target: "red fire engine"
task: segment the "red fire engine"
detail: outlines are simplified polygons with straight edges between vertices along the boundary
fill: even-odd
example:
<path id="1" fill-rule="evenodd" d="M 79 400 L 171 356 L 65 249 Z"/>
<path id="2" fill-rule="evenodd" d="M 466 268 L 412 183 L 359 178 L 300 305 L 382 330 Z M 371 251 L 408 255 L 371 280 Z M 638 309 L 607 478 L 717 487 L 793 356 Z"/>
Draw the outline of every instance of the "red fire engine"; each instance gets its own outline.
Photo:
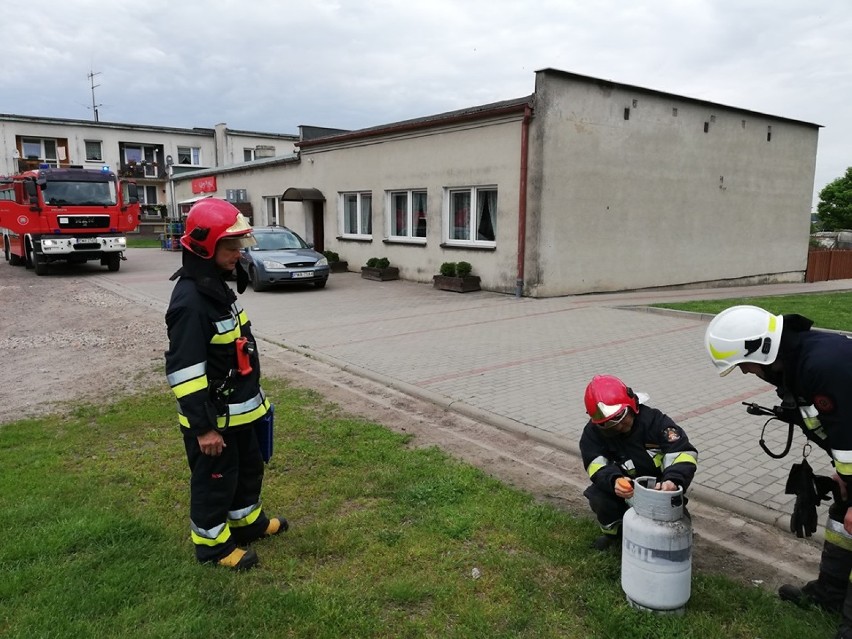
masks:
<path id="1" fill-rule="evenodd" d="M 8 177 L 0 177 L 0 228 L 2 232 L 5 258 L 11 265 L 24 265 L 40 275 L 47 275 L 49 263 L 57 261 L 78 262 L 98 260 L 111 271 L 118 271 L 126 245 L 125 233 L 136 229 L 139 222 L 139 207 L 136 184 L 129 182 L 120 182 L 113 171 L 64 167 L 33 170 Z"/>

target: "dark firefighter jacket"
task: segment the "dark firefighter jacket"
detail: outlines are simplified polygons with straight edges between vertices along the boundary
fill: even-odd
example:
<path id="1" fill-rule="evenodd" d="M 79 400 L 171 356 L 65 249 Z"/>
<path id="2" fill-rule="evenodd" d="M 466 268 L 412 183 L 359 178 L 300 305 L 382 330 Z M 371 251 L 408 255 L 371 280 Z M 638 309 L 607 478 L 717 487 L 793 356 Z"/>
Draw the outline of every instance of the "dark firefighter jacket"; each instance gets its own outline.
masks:
<path id="1" fill-rule="evenodd" d="M 242 336 L 254 342 L 248 317 L 212 260 L 204 260 L 184 250 L 182 267 L 170 279 L 179 278 L 173 290 L 166 315 L 169 349 L 165 354 L 167 379 L 177 399 L 179 424 L 199 436 L 212 429 L 238 428 L 253 422 L 267 413 L 270 405 L 260 387 L 260 366 L 256 352 L 251 358 L 252 371 L 245 376 L 238 373 L 236 340 Z"/>
<path id="2" fill-rule="evenodd" d="M 836 470 L 852 490 L 852 339 L 844 335 L 810 330 L 811 320 L 798 315 L 784 315 L 784 325 L 778 358 L 782 365 L 782 379 L 768 380 L 778 388 L 779 397 L 791 393 L 800 404 L 812 404 L 818 413 L 818 419 L 798 424 L 806 436 L 829 452 Z"/>
<path id="3" fill-rule="evenodd" d="M 653 476 L 662 481 L 669 480 L 686 490 L 693 479 L 697 464 L 697 452 L 690 443 L 686 434 L 674 421 L 657 409 L 640 404 L 631 429 L 628 433 L 605 436 L 602 430 L 590 421 L 585 426 L 580 441 L 580 450 L 584 466 L 592 481 L 602 491 L 613 494 L 615 480 L 622 476 L 632 477 Z"/>

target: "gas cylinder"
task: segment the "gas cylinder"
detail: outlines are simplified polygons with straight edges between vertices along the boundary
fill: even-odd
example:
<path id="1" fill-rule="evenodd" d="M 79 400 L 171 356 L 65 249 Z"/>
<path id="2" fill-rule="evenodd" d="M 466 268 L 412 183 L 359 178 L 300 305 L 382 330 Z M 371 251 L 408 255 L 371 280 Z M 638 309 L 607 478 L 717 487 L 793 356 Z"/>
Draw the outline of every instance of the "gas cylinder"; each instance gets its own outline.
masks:
<path id="1" fill-rule="evenodd" d="M 629 604 L 636 608 L 664 614 L 682 614 L 691 593 L 691 579 L 692 531 L 690 518 L 684 515 L 684 499 L 682 487 L 675 491 L 662 491 L 654 489 L 658 479 L 652 477 L 639 477 L 634 482 L 634 494 L 631 500 L 631 506 L 625 514 L 622 526 L 622 550 L 621 583 Z"/>

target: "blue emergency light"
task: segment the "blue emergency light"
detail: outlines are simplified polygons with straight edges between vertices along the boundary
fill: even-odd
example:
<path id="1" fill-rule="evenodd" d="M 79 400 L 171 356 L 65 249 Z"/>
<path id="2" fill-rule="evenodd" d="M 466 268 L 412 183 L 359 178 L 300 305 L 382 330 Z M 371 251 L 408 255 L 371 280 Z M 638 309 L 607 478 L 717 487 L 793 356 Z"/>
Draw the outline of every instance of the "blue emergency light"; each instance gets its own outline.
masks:
<path id="1" fill-rule="evenodd" d="M 109 172 L 110 170 L 109 166 L 105 165 L 101 168 L 102 173 L 103 172 Z"/>

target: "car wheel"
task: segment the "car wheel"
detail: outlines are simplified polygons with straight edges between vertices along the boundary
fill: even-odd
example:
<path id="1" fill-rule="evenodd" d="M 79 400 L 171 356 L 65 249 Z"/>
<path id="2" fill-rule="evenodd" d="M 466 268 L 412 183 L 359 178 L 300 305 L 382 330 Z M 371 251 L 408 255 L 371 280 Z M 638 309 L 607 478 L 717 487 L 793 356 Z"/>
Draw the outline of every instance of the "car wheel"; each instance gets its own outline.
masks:
<path id="1" fill-rule="evenodd" d="M 260 280 L 256 267 L 251 267 L 250 272 L 250 276 L 252 287 L 254 291 L 259 292 L 266 290 L 269 286 Z"/>
<path id="2" fill-rule="evenodd" d="M 327 279 L 322 279 L 324 280 L 316 281 L 314 285 L 317 289 L 321 289 L 325 288 L 327 281 Z"/>

